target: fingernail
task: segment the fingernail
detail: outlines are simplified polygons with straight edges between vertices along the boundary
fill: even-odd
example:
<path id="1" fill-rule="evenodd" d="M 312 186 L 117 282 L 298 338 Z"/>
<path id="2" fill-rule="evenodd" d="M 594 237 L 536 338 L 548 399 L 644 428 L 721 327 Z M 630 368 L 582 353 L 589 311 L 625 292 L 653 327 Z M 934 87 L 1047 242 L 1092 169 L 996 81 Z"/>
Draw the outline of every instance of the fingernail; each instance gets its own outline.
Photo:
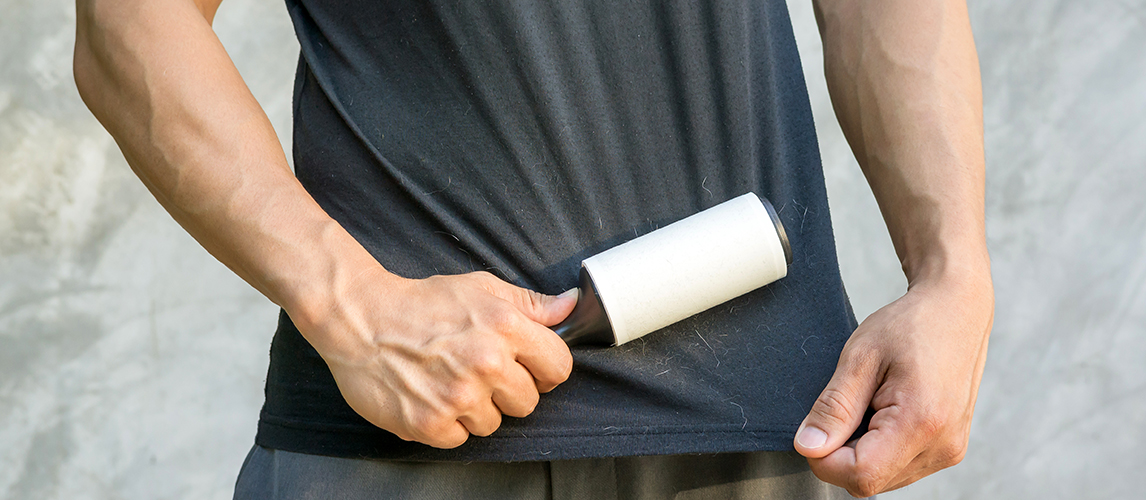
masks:
<path id="1" fill-rule="evenodd" d="M 558 297 L 558 299 L 565 299 L 570 297 L 577 298 L 579 295 L 579 288 L 573 288 L 561 293 Z"/>
<path id="2" fill-rule="evenodd" d="M 817 449 L 825 444 L 828 436 L 825 432 L 815 427 L 809 426 L 805 426 L 799 433 L 797 440 L 800 445 L 808 449 Z"/>

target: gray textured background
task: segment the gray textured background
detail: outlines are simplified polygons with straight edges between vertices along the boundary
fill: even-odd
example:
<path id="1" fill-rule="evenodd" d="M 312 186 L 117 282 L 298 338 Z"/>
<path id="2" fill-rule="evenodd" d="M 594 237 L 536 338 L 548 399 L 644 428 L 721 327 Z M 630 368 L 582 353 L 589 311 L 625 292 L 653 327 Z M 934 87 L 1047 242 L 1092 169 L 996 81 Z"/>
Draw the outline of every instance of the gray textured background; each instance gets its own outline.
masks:
<path id="1" fill-rule="evenodd" d="M 276 308 L 214 261 L 172 222 L 129 171 L 114 143 L 80 103 L 69 71 L 75 12 L 69 0 L 0 0 L 0 205 L 0 499 L 83 498 L 111 499 L 228 498 L 235 474 L 253 437 Z M 987 217 L 998 297 L 996 323 L 969 453 L 963 464 L 885 498 L 1142 498 L 1135 480 L 1146 465 L 1146 236 L 1146 0 L 972 0 L 971 8 L 983 70 L 988 164 Z M 834 121 L 824 86 L 818 40 L 808 0 L 790 0 L 820 133 L 843 272 L 861 318 L 901 293 L 905 286 L 876 206 Z M 297 48 L 281 1 L 228 0 L 219 13 L 215 27 L 284 140 L 289 143 L 289 93 Z"/>

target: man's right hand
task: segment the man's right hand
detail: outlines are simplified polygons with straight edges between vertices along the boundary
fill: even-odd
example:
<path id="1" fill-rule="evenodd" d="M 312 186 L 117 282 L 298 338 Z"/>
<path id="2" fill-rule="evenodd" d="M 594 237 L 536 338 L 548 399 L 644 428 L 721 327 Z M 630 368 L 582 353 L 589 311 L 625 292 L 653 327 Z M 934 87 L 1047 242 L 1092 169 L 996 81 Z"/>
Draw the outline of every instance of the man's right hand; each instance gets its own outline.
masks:
<path id="1" fill-rule="evenodd" d="M 522 418 L 533 412 L 541 393 L 548 392 L 568 378 L 572 368 L 572 355 L 563 341 L 547 327 L 562 321 L 576 304 L 576 292 L 551 297 L 509 284 L 486 272 L 412 280 L 391 275 L 379 266 L 352 279 L 339 295 L 330 313 L 311 321 L 296 319 L 296 324 L 327 363 L 344 398 L 356 412 L 370 422 L 403 438 L 441 448 L 454 448 L 464 443 L 470 435 L 488 436 L 500 426 L 503 414 Z"/>
<path id="2" fill-rule="evenodd" d="M 165 208 L 209 252 L 290 314 L 303 334 L 326 360 L 345 399 L 363 418 L 401 437 L 439 447 L 457 447 L 471 434 L 487 436 L 499 427 L 502 414 L 520 417 L 531 413 L 540 395 L 568 378 L 572 358 L 563 341 L 545 326 L 556 324 L 570 312 L 576 299 L 550 297 L 512 286 L 484 272 L 409 281 L 386 272 L 368 252 L 318 205 L 294 176 L 273 129 L 210 26 L 220 0 L 78 0 L 74 72 L 80 95 L 120 145 L 130 165 Z"/>

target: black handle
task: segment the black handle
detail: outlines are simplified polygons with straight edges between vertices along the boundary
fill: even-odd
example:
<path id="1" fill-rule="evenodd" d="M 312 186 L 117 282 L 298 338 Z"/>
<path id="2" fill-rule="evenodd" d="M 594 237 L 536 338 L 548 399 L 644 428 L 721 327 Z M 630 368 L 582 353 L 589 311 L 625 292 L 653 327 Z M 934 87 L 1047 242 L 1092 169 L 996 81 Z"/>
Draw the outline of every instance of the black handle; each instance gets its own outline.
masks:
<path id="1" fill-rule="evenodd" d="M 590 345 L 611 346 L 616 344 L 616 338 L 593 281 L 586 269 L 581 267 L 579 279 L 580 297 L 575 307 L 568 317 L 552 328 L 569 346 L 582 345 Z"/>

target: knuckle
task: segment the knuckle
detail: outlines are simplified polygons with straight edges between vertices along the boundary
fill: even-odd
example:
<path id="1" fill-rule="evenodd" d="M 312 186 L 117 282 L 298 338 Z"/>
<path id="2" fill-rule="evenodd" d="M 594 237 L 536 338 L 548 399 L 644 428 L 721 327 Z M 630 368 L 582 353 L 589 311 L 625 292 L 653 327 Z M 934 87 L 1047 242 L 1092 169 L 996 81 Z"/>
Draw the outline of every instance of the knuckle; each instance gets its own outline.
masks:
<path id="1" fill-rule="evenodd" d="M 845 350 L 841 354 L 841 364 L 845 364 L 855 366 L 861 368 L 869 368 L 880 365 L 882 358 L 882 353 L 877 346 L 873 345 L 868 341 L 860 340 L 853 338 L 846 346 Z"/>
<path id="2" fill-rule="evenodd" d="M 571 353 L 566 349 L 559 351 L 558 358 L 554 363 L 555 368 L 552 383 L 555 385 L 565 382 L 571 375 L 573 368 L 573 359 Z"/>
<path id="3" fill-rule="evenodd" d="M 841 352 L 841 361 L 849 359 L 848 357 L 859 353 L 872 350 L 872 342 L 865 337 L 854 333 L 845 342 Z"/>
<path id="4" fill-rule="evenodd" d="M 941 468 L 946 468 L 960 464 L 965 457 L 967 451 L 967 447 L 966 443 L 959 440 L 950 440 L 942 445 L 938 451 L 939 464 Z"/>
<path id="5" fill-rule="evenodd" d="M 814 476 L 821 481 L 825 483 L 834 484 L 840 486 L 832 480 L 835 479 L 825 470 L 820 461 L 816 461 L 809 461 L 809 466 Z"/>
<path id="6" fill-rule="evenodd" d="M 456 416 L 477 405 L 481 400 L 480 391 L 471 383 L 466 383 L 462 384 L 455 384 L 443 397 L 445 402 L 451 410 L 450 420 L 452 421 Z"/>
<path id="7" fill-rule="evenodd" d="M 857 471 L 854 486 L 854 491 L 850 490 L 848 491 L 857 497 L 869 497 L 874 496 L 881 492 L 884 481 L 882 479 L 880 474 L 875 470 L 867 468 L 862 468 Z"/>
<path id="8" fill-rule="evenodd" d="M 522 418 L 531 414 L 536 408 L 540 400 L 539 392 L 534 386 L 527 386 L 510 392 L 506 392 L 501 401 L 495 401 L 500 412 L 511 417 Z"/>
<path id="9" fill-rule="evenodd" d="M 501 415 L 495 412 L 488 418 L 491 420 L 477 430 L 471 429 L 471 433 L 480 437 L 486 437 L 494 433 L 500 426 L 502 422 Z"/>
<path id="10" fill-rule="evenodd" d="M 845 425 L 851 423 L 856 417 L 853 413 L 854 404 L 850 395 L 836 388 L 827 388 L 815 402 L 812 407 L 811 412 L 827 422 L 829 424 L 838 424 Z"/>
<path id="11" fill-rule="evenodd" d="M 470 357 L 468 362 L 470 370 L 480 378 L 486 379 L 498 377 L 505 371 L 506 359 L 498 349 L 476 349 Z"/>
<path id="12" fill-rule="evenodd" d="M 928 438 L 933 438 L 941 434 L 946 425 L 947 418 L 943 412 L 939 411 L 935 408 L 930 406 L 923 409 L 917 419 L 916 425 L 920 433 Z"/>
<path id="13" fill-rule="evenodd" d="M 522 395 L 523 399 L 522 409 L 519 413 L 521 415 L 511 415 L 520 418 L 530 415 L 534 411 L 539 403 L 540 399 L 539 393 L 532 391 L 524 391 Z"/>
<path id="14" fill-rule="evenodd" d="M 486 271 L 476 271 L 465 275 L 468 278 L 473 282 L 475 286 L 488 292 L 496 295 L 500 287 L 506 284 L 505 282 L 494 275 Z"/>
<path id="15" fill-rule="evenodd" d="M 409 437 L 416 441 L 422 442 L 436 446 L 449 436 L 452 425 L 455 419 L 446 412 L 438 409 L 420 412 L 411 419 Z"/>
<path id="16" fill-rule="evenodd" d="M 455 448 L 463 444 L 468 438 L 469 434 L 462 430 L 457 429 L 452 422 L 447 426 L 445 425 L 426 430 L 420 431 L 414 440 L 437 448 L 448 449 Z"/>
<path id="17" fill-rule="evenodd" d="M 417 437 L 412 427 L 407 426 L 402 428 L 390 430 L 395 436 L 404 441 L 410 442 L 413 441 L 417 441 Z"/>
<path id="18" fill-rule="evenodd" d="M 480 285 L 485 285 L 496 279 L 494 275 L 486 271 L 475 271 L 464 275 L 464 276 Z"/>
<path id="19" fill-rule="evenodd" d="M 444 449 L 451 449 L 459 447 L 468 440 L 468 433 L 462 432 L 454 432 L 447 435 L 440 436 L 435 442 L 431 443 L 431 446 Z"/>
<path id="20" fill-rule="evenodd" d="M 485 319 L 486 325 L 495 332 L 504 333 L 515 331 L 520 326 L 520 317 L 518 313 L 510 307 L 494 307 L 489 310 Z"/>
<path id="21" fill-rule="evenodd" d="M 564 357 L 564 362 L 561 366 L 561 370 L 558 375 L 559 377 L 558 383 L 562 383 L 569 379 L 572 373 L 573 369 L 573 360 L 571 354 L 566 354 Z"/>
<path id="22" fill-rule="evenodd" d="M 536 375 L 536 388 L 541 393 L 548 393 L 566 381 L 569 376 L 568 372 L 555 373 L 549 374 Z"/>
<path id="23" fill-rule="evenodd" d="M 520 288 L 521 293 L 523 294 L 522 301 L 522 305 L 534 311 L 539 311 L 544 309 L 546 301 L 545 300 L 545 296 L 538 292 L 530 289 Z"/>

